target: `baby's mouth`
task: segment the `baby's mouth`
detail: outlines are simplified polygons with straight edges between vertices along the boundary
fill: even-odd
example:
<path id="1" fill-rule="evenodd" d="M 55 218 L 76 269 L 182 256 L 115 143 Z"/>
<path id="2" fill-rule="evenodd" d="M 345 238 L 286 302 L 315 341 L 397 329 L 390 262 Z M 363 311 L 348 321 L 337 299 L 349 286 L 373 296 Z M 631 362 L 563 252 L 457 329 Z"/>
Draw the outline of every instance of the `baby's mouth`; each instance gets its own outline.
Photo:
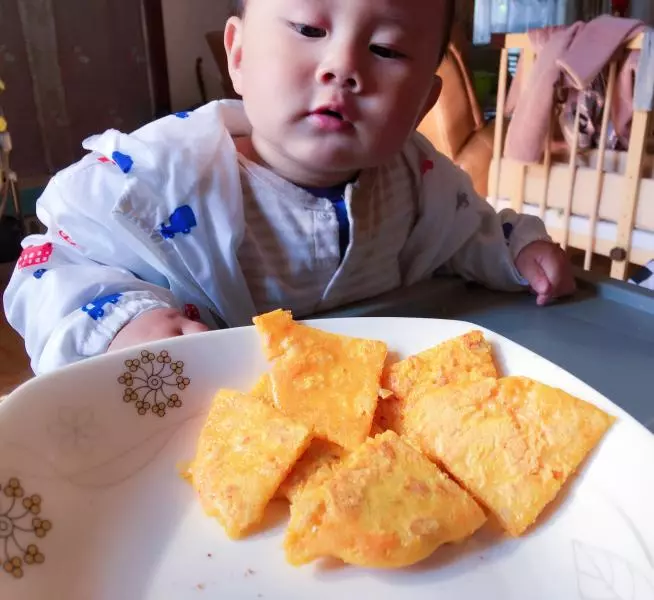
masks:
<path id="1" fill-rule="evenodd" d="M 339 111 L 337 106 L 333 106 L 325 105 L 309 113 L 309 117 L 314 126 L 323 132 L 330 133 L 345 133 L 353 131 L 353 125 L 349 120 L 347 115 Z"/>
<path id="2" fill-rule="evenodd" d="M 314 114 L 318 114 L 327 116 L 338 119 L 339 120 L 344 122 L 344 118 L 342 114 L 334 110 L 328 109 L 321 109 L 317 111 L 316 110 Z"/>

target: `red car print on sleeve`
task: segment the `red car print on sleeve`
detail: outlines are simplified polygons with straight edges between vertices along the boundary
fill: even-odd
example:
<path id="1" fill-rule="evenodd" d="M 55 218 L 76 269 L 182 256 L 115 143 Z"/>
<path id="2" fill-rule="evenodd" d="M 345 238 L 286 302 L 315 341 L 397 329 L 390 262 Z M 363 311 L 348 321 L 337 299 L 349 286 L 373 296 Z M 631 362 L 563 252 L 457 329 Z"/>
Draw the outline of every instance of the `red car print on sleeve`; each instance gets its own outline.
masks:
<path id="1" fill-rule="evenodd" d="M 23 250 L 17 262 L 18 269 L 22 269 L 33 266 L 46 264 L 49 260 L 53 251 L 53 244 L 49 242 L 39 246 L 29 246 Z"/>

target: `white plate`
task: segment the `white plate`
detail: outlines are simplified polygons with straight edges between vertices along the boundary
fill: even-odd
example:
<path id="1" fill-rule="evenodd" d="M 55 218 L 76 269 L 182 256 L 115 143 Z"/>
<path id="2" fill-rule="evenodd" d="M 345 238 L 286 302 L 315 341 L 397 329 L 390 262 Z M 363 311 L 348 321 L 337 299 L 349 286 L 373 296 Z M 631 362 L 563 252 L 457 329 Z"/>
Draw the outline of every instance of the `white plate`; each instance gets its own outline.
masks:
<path id="1" fill-rule="evenodd" d="M 462 545 L 441 548 L 427 561 L 411 569 L 384 572 L 317 563 L 300 569 L 286 565 L 281 546 L 286 522 L 284 506 L 270 511 L 269 529 L 240 543 L 229 541 L 217 523 L 203 516 L 190 486 L 178 476 L 180 464 L 193 456 L 196 439 L 214 392 L 222 385 L 247 390 L 266 367 L 255 330 L 244 328 L 175 339 L 91 360 L 24 384 L 0 405 L 0 561 L 20 557 L 22 570 L 12 574 L 0 569 L 0 599 L 147 600 L 215 598 L 321 599 L 366 597 L 381 600 L 402 597 L 433 599 L 654 599 L 654 436 L 620 409 L 573 376 L 503 337 L 486 330 L 504 374 L 528 376 L 560 387 L 605 409 L 620 418 L 556 503 L 527 535 L 517 540 L 501 538 L 487 526 Z M 401 355 L 417 352 L 476 327 L 456 321 L 369 318 L 314 321 L 315 326 L 335 332 L 384 340 Z M 127 360 L 140 361 L 132 374 L 138 399 L 165 401 L 163 416 L 139 415 L 135 401 L 125 402 Z M 169 407 L 164 393 L 178 395 L 182 407 Z M 10 483 L 18 483 L 25 495 L 15 501 Z M 138 382 L 137 377 L 154 372 L 158 377 Z M 143 364 L 142 350 L 156 361 Z M 167 355 L 171 362 L 156 362 Z"/>

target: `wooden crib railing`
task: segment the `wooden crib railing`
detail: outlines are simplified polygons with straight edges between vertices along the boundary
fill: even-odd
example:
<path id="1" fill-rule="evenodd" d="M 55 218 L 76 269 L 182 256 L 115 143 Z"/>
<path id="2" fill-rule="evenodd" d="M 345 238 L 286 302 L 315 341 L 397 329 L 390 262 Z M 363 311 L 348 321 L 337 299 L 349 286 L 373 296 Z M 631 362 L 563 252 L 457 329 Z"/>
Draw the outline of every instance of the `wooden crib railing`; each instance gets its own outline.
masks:
<path id="1" fill-rule="evenodd" d="M 540 188 L 535 198 L 531 193 L 530 203 L 537 203 L 539 215 L 543 218 L 550 207 L 562 211 L 562 227 L 550 232 L 553 238 L 565 248 L 569 246 L 580 248 L 585 251 L 584 268 L 591 269 L 593 253 L 607 256 L 612 260 L 611 277 L 625 280 L 629 261 L 642 264 L 654 257 L 652 250 L 638 249 L 633 246 L 632 235 L 637 218 L 648 223 L 647 229 L 654 235 L 654 172 L 646 190 L 651 208 L 643 204 L 642 173 L 647 140 L 654 132 L 654 122 L 650 112 L 634 111 L 625 168 L 622 173 L 607 173 L 604 166 L 608 156 L 607 143 L 610 112 L 614 94 L 619 55 L 609 64 L 607 92 L 599 146 L 593 172 L 588 172 L 588 167 L 579 165 L 579 136 L 580 110 L 578 106 L 575 117 L 574 136 L 570 145 L 565 177 L 561 177 L 561 165 L 557 164 L 557 190 L 550 189 L 554 164 L 552 151 L 554 111 L 552 115 L 543 160 L 538 164 L 517 163 L 504 157 L 503 149 L 507 119 L 505 113 L 507 90 L 509 49 L 520 49 L 524 71 L 523 84 L 527 82 L 536 57 L 527 34 L 510 34 L 503 37 L 499 75 L 493 159 L 489 175 L 489 200 L 497 209 L 499 198 L 509 198 L 511 207 L 521 213 L 525 207 L 525 193 L 529 176 L 538 178 Z M 610 214 L 616 233 L 614 240 L 598 239 L 597 228 L 600 212 Z M 588 220 L 586 234 L 571 233 L 571 219 L 580 207 L 580 214 Z M 618 200 L 613 199 L 614 209 L 603 193 L 607 177 L 621 177 L 620 182 L 611 179 L 610 190 L 620 190 Z M 643 36 L 639 35 L 625 44 L 624 49 L 641 49 Z M 547 199 L 556 196 L 554 205 Z M 580 178 L 580 168 L 585 171 Z M 575 198 L 575 192 L 583 197 Z"/>

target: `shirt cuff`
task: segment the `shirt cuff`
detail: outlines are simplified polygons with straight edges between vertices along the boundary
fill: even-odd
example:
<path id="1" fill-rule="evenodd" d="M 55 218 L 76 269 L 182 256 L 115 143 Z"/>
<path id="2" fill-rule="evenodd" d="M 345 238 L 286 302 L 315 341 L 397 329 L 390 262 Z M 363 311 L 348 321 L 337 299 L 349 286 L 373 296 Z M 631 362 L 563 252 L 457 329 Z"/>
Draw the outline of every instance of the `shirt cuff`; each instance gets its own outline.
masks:
<path id="1" fill-rule="evenodd" d="M 140 291 L 106 296 L 101 304 L 97 301 L 69 315 L 55 330 L 46 343 L 35 370 L 39 374 L 51 371 L 81 360 L 106 353 L 115 336 L 128 323 L 148 311 L 160 308 L 176 308 L 173 299 L 169 301 L 150 292 Z"/>

